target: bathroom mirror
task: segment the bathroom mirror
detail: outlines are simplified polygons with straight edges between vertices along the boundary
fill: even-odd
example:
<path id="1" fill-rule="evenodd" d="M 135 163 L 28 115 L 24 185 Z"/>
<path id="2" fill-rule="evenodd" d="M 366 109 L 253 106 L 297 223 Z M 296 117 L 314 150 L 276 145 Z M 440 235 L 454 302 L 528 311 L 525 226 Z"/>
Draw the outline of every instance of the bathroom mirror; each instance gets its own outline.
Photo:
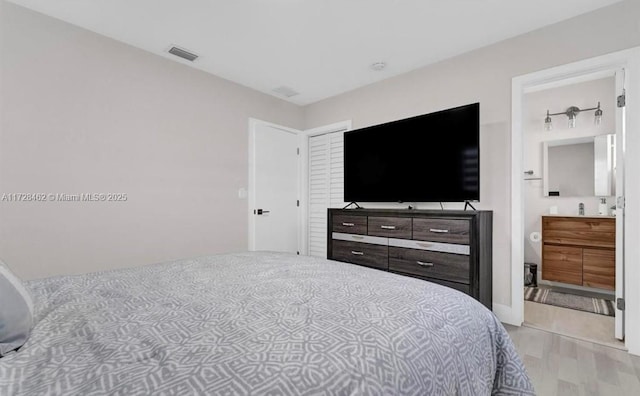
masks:
<path id="1" fill-rule="evenodd" d="M 587 197 L 592 196 L 605 197 L 615 195 L 615 134 L 557 140 L 543 142 L 543 180 L 545 196 L 566 197 Z"/>

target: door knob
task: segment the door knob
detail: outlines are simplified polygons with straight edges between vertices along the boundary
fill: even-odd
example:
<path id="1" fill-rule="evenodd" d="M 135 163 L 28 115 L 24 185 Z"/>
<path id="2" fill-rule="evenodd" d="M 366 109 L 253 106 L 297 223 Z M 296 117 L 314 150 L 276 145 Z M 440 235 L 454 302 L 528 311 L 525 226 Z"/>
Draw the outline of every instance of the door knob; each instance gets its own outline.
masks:
<path id="1" fill-rule="evenodd" d="M 270 213 L 270 211 L 261 209 L 256 209 L 258 210 L 254 210 L 254 214 L 261 215 L 268 213 Z"/>

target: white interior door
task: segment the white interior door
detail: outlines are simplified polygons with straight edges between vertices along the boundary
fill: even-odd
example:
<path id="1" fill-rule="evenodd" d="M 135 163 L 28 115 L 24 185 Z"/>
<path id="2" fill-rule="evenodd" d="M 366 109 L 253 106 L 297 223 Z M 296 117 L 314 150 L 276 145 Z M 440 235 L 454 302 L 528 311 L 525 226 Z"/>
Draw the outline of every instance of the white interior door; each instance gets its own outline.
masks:
<path id="1" fill-rule="evenodd" d="M 255 121 L 250 129 L 250 175 L 249 188 L 250 192 L 249 207 L 249 249 L 295 253 L 299 252 L 299 163 L 298 148 L 299 136 L 298 131 L 259 121 Z"/>
<path id="2" fill-rule="evenodd" d="M 625 274 L 624 267 L 625 263 L 624 261 L 625 251 L 624 236 L 625 210 L 624 206 L 625 192 L 625 170 L 624 166 L 625 158 L 625 107 L 616 107 L 616 144 L 615 153 L 616 163 L 615 171 L 616 195 L 617 199 L 616 206 L 616 254 L 615 277 L 615 288 L 616 302 L 621 300 L 624 301 L 624 280 Z M 620 310 L 616 305 L 615 316 L 615 337 L 620 340 L 624 339 L 624 310 Z M 624 93 L 624 68 L 616 72 L 616 93 L 619 95 Z"/>

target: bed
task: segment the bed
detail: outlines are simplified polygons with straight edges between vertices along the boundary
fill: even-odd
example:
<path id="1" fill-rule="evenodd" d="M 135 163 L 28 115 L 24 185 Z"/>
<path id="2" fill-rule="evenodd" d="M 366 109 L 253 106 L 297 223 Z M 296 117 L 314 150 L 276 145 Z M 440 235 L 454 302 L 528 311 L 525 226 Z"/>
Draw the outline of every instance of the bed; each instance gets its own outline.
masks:
<path id="1" fill-rule="evenodd" d="M 478 302 L 460 292 L 428 282 L 345 263 L 278 253 L 245 253 L 214 256 L 77 276 L 54 277 L 25 283 L 35 299 L 35 325 L 25 346 L 0 359 L 0 395 L 102 395 L 201 394 L 306 395 L 329 394 L 352 395 L 533 395 L 533 387 L 506 331 L 493 314 Z"/>

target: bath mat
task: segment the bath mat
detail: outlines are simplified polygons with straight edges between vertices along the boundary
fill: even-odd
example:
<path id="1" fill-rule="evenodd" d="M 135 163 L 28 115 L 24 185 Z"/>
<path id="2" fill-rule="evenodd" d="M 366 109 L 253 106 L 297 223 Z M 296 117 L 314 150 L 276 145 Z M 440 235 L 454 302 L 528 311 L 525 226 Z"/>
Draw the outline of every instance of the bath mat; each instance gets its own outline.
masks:
<path id="1" fill-rule="evenodd" d="M 546 288 L 525 287 L 524 294 L 525 300 L 544 304 L 562 307 L 609 316 L 615 316 L 615 310 L 613 301 L 597 298 L 586 297 L 577 295 L 559 292 Z"/>

